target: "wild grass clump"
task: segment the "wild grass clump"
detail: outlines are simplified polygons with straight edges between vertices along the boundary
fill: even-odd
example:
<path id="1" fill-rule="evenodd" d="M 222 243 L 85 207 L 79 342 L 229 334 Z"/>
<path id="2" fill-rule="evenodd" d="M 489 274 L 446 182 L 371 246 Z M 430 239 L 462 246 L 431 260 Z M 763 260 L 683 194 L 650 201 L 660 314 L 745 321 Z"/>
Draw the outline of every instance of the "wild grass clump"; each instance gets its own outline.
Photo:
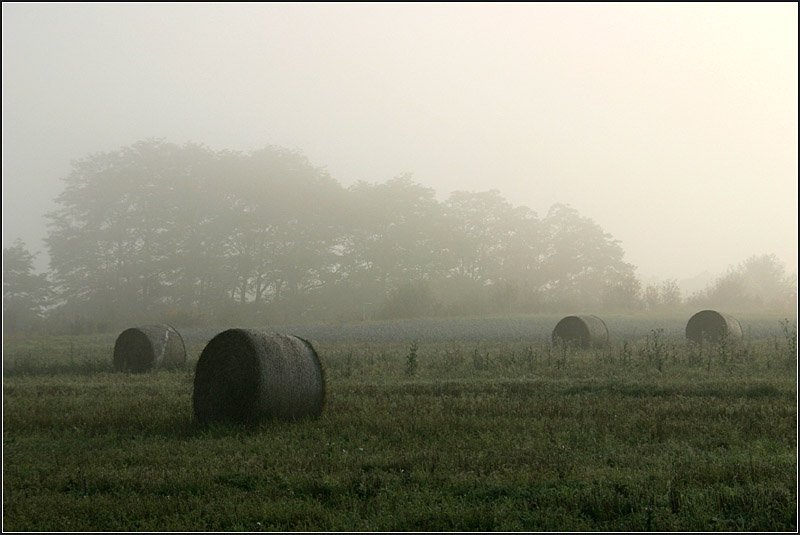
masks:
<path id="1" fill-rule="evenodd" d="M 414 340 L 409 347 L 408 353 L 406 357 L 405 373 L 407 377 L 412 377 L 416 375 L 418 364 L 417 352 L 418 348 L 418 344 L 417 340 Z"/>

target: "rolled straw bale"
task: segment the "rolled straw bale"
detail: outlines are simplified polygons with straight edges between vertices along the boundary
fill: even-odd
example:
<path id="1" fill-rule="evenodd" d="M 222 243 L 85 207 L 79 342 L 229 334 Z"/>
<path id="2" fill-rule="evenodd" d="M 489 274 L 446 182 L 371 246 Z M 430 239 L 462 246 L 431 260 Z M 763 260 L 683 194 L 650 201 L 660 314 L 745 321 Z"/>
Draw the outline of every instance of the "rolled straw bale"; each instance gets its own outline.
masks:
<path id="1" fill-rule="evenodd" d="M 155 368 L 175 368 L 184 365 L 186 361 L 186 352 L 184 342 L 177 330 L 167 324 L 155 324 L 126 329 L 117 337 L 114 348 L 113 359 L 114 368 L 119 371 L 127 371 L 142 373 Z"/>
<path id="2" fill-rule="evenodd" d="M 306 340 L 294 336 L 243 329 L 230 329 L 220 333 L 207 343 L 198 360 L 194 378 L 193 407 L 196 418 L 202 424 L 217 422 L 254 423 L 265 418 L 276 418 L 289 420 L 319 416 L 323 409 L 325 393 L 325 378 L 320 360 L 312 345 Z"/>
<path id="3" fill-rule="evenodd" d="M 741 326 L 738 320 L 731 315 L 713 310 L 703 310 L 693 315 L 687 323 L 685 332 L 687 339 L 696 343 L 700 343 L 704 340 L 708 342 L 716 343 L 720 342 L 723 338 L 734 339 L 741 339 L 743 334 Z"/>
<path id="4" fill-rule="evenodd" d="M 555 344 L 560 341 L 578 346 L 583 348 L 596 347 L 600 347 L 604 345 L 608 342 L 608 330 L 603 320 L 597 316 L 591 315 L 580 315 L 578 316 L 567 316 L 560 320 L 552 332 L 552 339 Z"/>

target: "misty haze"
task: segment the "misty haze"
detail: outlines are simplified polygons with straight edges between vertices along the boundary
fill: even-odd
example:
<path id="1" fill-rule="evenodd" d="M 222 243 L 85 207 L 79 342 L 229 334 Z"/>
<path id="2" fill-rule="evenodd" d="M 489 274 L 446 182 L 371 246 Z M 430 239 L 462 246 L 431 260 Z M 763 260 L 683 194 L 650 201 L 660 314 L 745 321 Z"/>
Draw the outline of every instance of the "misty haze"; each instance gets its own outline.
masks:
<path id="1" fill-rule="evenodd" d="M 3 3 L 3 317 L 4 529 L 56 531 L 771 531 L 796 530 L 797 198 L 797 4 L 41 4 Z"/>

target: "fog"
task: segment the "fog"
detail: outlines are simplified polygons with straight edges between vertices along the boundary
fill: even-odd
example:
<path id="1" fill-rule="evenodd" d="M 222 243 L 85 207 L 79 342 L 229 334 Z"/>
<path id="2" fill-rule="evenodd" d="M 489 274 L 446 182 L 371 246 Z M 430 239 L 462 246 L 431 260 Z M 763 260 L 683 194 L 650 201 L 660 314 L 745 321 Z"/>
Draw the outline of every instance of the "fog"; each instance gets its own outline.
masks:
<path id="1" fill-rule="evenodd" d="M 797 270 L 797 4 L 230 4 L 3 4 L 3 244 L 21 237 L 37 256 L 39 269 L 47 268 L 45 212 L 53 209 L 73 160 L 156 137 L 174 143 L 196 142 L 215 149 L 251 150 L 271 145 L 296 149 L 346 187 L 361 181 L 381 183 L 407 172 L 443 200 L 454 191 L 498 190 L 512 205 L 529 207 L 542 217 L 557 202 L 569 205 L 617 239 L 640 279 L 689 279 L 705 272 L 715 275 L 753 254 L 773 253 L 792 271 Z"/>

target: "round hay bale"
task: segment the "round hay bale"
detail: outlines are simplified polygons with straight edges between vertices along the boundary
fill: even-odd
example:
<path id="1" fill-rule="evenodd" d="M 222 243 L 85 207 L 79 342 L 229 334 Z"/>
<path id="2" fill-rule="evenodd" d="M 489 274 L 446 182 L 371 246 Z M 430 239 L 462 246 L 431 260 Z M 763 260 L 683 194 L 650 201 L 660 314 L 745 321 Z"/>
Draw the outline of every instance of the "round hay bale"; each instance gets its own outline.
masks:
<path id="1" fill-rule="evenodd" d="M 198 360 L 194 378 L 193 407 L 195 416 L 201 424 L 217 422 L 254 423 L 267 418 L 276 418 L 290 420 L 319 416 L 323 409 L 325 393 L 325 378 L 319 357 L 309 341 L 294 336 L 243 329 L 230 329 L 220 333 L 207 343 Z"/>
<path id="2" fill-rule="evenodd" d="M 114 348 L 113 359 L 114 369 L 120 371 L 129 371 L 137 373 L 142 373 L 155 368 L 178 368 L 186 363 L 186 352 L 184 342 L 177 330 L 167 324 L 159 324 L 130 328 L 124 331 L 117 337 Z"/>
<path id="3" fill-rule="evenodd" d="M 603 320 L 597 316 L 591 315 L 582 315 L 578 316 L 567 316 L 560 320 L 552 332 L 552 340 L 554 344 L 560 342 L 575 345 L 582 348 L 597 347 L 604 346 L 608 341 L 608 330 Z"/>
<path id="4" fill-rule="evenodd" d="M 693 315 L 687 323 L 685 332 L 686 338 L 695 343 L 700 343 L 704 341 L 714 343 L 719 343 L 723 338 L 732 339 L 741 339 L 743 335 L 742 329 L 738 320 L 731 315 L 713 310 L 703 310 Z"/>

